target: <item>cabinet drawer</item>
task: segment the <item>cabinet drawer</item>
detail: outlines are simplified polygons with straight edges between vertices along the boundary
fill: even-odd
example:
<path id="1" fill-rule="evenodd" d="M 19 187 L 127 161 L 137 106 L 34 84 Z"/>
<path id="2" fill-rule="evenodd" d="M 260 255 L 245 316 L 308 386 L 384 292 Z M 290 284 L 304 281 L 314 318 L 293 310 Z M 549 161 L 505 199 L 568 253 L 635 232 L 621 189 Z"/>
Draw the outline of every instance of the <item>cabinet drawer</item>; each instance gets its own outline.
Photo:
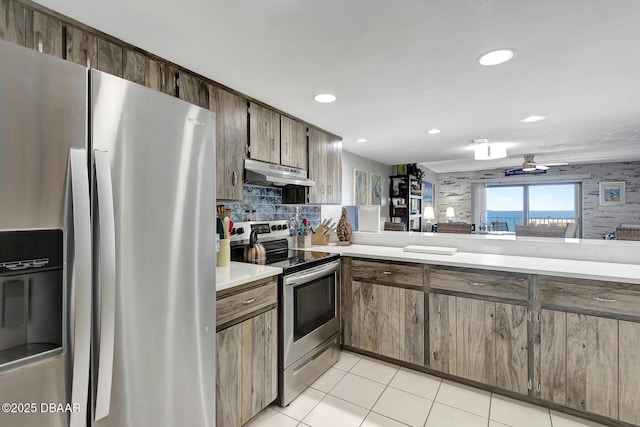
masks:
<path id="1" fill-rule="evenodd" d="M 443 290 L 455 292 L 461 292 L 469 294 L 522 301 L 527 301 L 529 293 L 528 286 L 528 276 L 524 274 L 502 272 L 440 267 L 435 267 L 429 270 L 429 281 L 430 289 L 435 290 Z"/>
<path id="2" fill-rule="evenodd" d="M 235 320 L 246 318 L 251 313 L 277 304 L 277 281 L 273 279 L 264 284 L 216 299 L 216 323 L 218 330 L 223 325 L 229 326 Z"/>
<path id="3" fill-rule="evenodd" d="M 636 285 L 612 282 L 544 276 L 540 276 L 540 301 L 543 306 L 563 307 L 581 310 L 587 310 L 610 314 L 640 317 L 640 286 Z"/>
<path id="4" fill-rule="evenodd" d="M 351 273 L 354 280 L 358 280 L 381 283 L 402 285 L 422 288 L 423 282 L 423 268 L 421 264 L 388 263 L 362 260 L 358 259 L 352 259 Z"/>

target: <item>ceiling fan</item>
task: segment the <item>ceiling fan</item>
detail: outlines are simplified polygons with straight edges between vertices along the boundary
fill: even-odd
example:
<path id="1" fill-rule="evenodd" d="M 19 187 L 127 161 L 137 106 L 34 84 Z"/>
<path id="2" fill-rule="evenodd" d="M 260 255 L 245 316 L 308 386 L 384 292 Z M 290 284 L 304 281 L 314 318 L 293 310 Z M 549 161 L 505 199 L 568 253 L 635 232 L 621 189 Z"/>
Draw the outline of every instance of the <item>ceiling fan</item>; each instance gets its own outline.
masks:
<path id="1" fill-rule="evenodd" d="M 560 166 L 569 164 L 564 162 L 558 162 L 542 164 L 537 164 L 534 159 L 534 154 L 528 154 L 524 156 L 524 161 L 521 167 L 505 171 L 505 176 L 510 176 L 524 174 L 541 174 L 545 173 L 552 166 Z"/>

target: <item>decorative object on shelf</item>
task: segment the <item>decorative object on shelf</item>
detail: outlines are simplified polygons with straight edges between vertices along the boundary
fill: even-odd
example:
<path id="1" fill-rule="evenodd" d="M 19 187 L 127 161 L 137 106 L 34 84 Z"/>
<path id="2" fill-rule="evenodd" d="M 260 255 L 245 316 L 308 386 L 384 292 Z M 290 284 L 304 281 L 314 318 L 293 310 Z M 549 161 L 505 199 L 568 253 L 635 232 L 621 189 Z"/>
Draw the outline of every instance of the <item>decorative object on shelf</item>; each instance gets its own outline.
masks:
<path id="1" fill-rule="evenodd" d="M 411 164 L 407 164 L 407 173 L 415 176 L 418 182 L 422 182 L 422 180 L 424 176 L 424 170 L 418 167 L 419 166 L 415 163 Z"/>
<path id="2" fill-rule="evenodd" d="M 604 206 L 611 205 L 623 205 L 626 203 L 625 186 L 625 181 L 619 182 L 599 182 L 599 204 Z"/>
<path id="3" fill-rule="evenodd" d="M 369 204 L 368 200 L 370 191 L 369 180 L 369 172 L 364 171 L 354 168 L 354 205 L 365 205 Z"/>
<path id="4" fill-rule="evenodd" d="M 453 221 L 453 220 L 455 217 L 455 212 L 453 207 L 449 207 L 446 209 L 446 213 L 445 215 L 447 219 L 447 221 Z"/>
<path id="5" fill-rule="evenodd" d="M 343 207 L 341 217 L 338 223 L 336 231 L 338 238 L 341 242 L 350 242 L 352 235 L 352 228 L 349 219 L 347 211 L 345 207 Z"/>
<path id="6" fill-rule="evenodd" d="M 427 220 L 426 224 L 431 224 L 431 220 L 436 218 L 435 217 L 434 209 L 432 206 L 428 206 L 424 208 L 423 218 Z"/>
<path id="7" fill-rule="evenodd" d="M 370 198 L 369 205 L 381 205 L 382 199 L 382 177 L 380 174 L 370 173 Z"/>
<path id="8" fill-rule="evenodd" d="M 396 171 L 397 175 L 406 175 L 407 173 L 407 165 L 405 164 L 400 164 L 396 166 Z"/>

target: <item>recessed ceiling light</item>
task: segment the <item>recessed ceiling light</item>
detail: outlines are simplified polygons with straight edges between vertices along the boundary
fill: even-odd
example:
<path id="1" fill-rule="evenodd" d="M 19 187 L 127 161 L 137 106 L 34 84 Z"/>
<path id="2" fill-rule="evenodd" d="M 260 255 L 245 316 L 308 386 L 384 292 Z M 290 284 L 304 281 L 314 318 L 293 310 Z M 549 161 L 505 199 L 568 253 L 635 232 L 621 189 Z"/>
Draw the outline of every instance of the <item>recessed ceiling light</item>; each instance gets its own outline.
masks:
<path id="1" fill-rule="evenodd" d="M 539 115 L 531 115 L 520 120 L 520 122 L 527 123 L 537 122 L 545 119 L 546 117 L 547 116 Z"/>
<path id="2" fill-rule="evenodd" d="M 317 102 L 322 103 L 331 103 L 335 101 L 336 101 L 336 96 L 332 94 L 324 93 L 322 94 L 318 94 L 314 96 L 314 100 Z"/>
<path id="3" fill-rule="evenodd" d="M 435 135 L 441 133 L 441 130 L 436 128 L 435 128 L 428 130 L 427 133 L 433 135 Z"/>
<path id="4" fill-rule="evenodd" d="M 482 65 L 488 66 L 497 65 L 505 62 L 511 59 L 514 55 L 515 51 L 511 49 L 499 49 L 484 54 L 476 60 Z"/>
<path id="5" fill-rule="evenodd" d="M 358 138 L 360 139 L 356 139 L 356 142 L 361 143 L 367 142 L 367 139 L 363 138 Z"/>

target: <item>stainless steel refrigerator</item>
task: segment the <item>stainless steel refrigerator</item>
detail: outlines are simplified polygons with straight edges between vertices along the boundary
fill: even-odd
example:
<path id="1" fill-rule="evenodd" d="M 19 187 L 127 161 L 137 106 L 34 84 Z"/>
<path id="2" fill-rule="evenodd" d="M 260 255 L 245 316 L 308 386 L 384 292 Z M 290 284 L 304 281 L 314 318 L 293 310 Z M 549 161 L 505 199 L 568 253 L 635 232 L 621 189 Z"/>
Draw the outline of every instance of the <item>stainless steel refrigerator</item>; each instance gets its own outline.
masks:
<path id="1" fill-rule="evenodd" d="M 215 178 L 214 113 L 110 75 L 63 61 L 0 41 L 0 159 L 0 404 L 9 403 L 0 413 L 0 426 L 75 426 L 94 425 L 99 427 L 215 425 Z"/>

